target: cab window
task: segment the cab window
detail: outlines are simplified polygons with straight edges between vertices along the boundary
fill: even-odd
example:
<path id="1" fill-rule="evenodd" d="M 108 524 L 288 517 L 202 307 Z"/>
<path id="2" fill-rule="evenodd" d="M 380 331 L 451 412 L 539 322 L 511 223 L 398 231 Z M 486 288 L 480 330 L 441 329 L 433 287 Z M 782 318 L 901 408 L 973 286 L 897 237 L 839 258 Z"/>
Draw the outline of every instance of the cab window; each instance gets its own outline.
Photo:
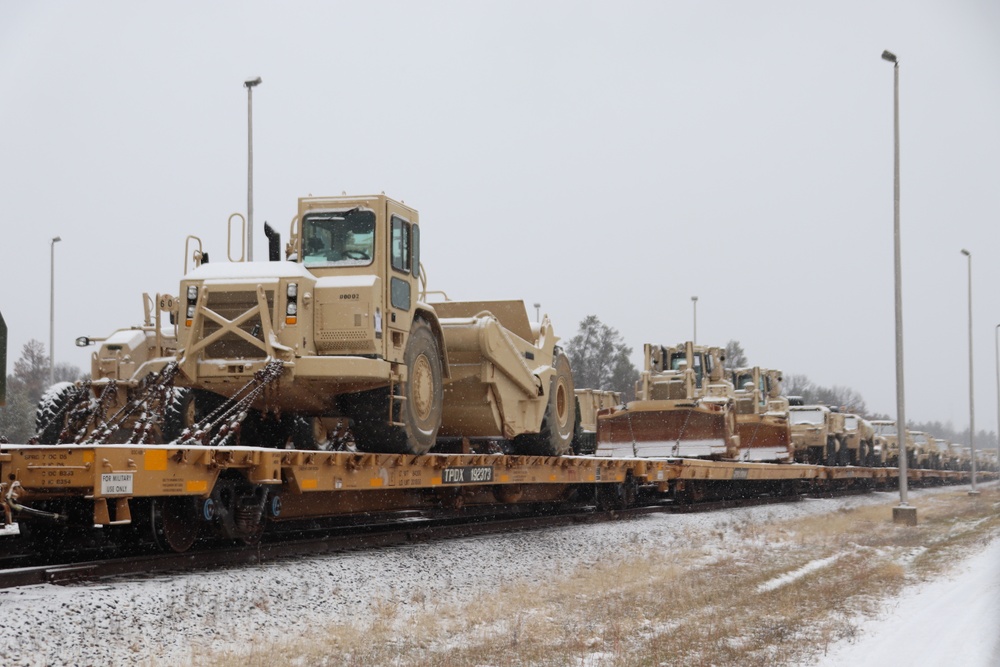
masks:
<path id="1" fill-rule="evenodd" d="M 406 273 L 410 273 L 411 265 L 411 224 L 397 216 L 393 216 L 391 220 L 391 264 L 393 269 Z"/>
<path id="2" fill-rule="evenodd" d="M 308 267 L 362 266 L 371 264 L 374 255 L 375 219 L 374 211 L 359 209 L 353 209 L 348 211 L 324 212 L 313 212 L 305 215 L 302 224 L 303 262 Z"/>

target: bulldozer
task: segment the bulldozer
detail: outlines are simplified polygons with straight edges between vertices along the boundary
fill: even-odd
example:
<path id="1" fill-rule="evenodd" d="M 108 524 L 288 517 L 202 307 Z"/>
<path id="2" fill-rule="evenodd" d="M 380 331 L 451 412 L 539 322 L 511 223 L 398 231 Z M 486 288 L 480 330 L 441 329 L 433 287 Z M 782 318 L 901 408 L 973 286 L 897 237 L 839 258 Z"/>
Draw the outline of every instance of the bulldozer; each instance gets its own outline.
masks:
<path id="1" fill-rule="evenodd" d="M 644 369 L 636 386 L 636 400 L 597 414 L 597 455 L 616 457 L 657 457 L 735 459 L 739 456 L 740 441 L 737 432 L 732 383 L 725 378 L 723 348 L 698 346 L 689 341 L 674 347 L 646 344 L 644 348 Z"/>
<path id="2" fill-rule="evenodd" d="M 739 459 L 749 461 L 792 462 L 793 458 L 789 420 L 789 400 L 781 394 L 782 375 L 780 371 L 755 367 L 732 370 L 737 431 L 740 445 Z"/>
<path id="3" fill-rule="evenodd" d="M 129 441 L 254 445 L 303 449 L 353 448 L 366 452 L 422 454 L 445 440 L 498 442 L 514 453 L 541 455 L 571 454 L 576 415 L 572 372 L 547 315 L 531 323 L 523 301 L 449 301 L 444 293 L 427 291 L 426 274 L 420 261 L 421 229 L 417 210 L 383 195 L 300 198 L 282 258 L 280 235 L 267 224 L 268 261 L 245 261 L 245 245 L 233 247 L 233 226 L 242 216 L 230 216 L 228 262 L 210 262 L 199 238 L 188 236 L 179 295 L 147 297 L 146 324 L 100 339 L 80 338 L 78 345 L 101 343 L 92 360 L 92 379 L 85 391 L 77 386 L 76 408 L 53 397 L 46 407 L 48 442 L 117 437 Z M 82 405 L 96 405 L 104 395 L 113 407 L 139 404 L 138 417 L 112 418 L 127 408 L 104 409 L 96 420 Z"/>

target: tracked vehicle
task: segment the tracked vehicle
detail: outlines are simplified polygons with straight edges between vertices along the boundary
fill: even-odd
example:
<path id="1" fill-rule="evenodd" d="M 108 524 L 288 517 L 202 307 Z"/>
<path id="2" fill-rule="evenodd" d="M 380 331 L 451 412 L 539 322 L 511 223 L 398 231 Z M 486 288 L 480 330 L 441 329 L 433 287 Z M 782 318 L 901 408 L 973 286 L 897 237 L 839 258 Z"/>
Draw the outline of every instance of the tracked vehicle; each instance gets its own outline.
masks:
<path id="1" fill-rule="evenodd" d="M 695 346 L 691 341 L 674 347 L 646 344 L 644 348 L 644 369 L 636 386 L 636 400 L 598 415 L 597 428 L 598 456 L 654 456 L 692 458 L 738 458 L 740 444 L 733 405 L 733 384 L 725 378 L 722 348 Z"/>
<path id="2" fill-rule="evenodd" d="M 118 403 L 140 404 L 147 423 L 129 429 L 116 422 L 106 426 L 73 424 L 73 409 L 54 397 L 46 407 L 59 443 L 82 437 L 99 443 L 114 432 L 154 432 L 146 441 L 327 449 L 346 440 L 359 451 L 420 454 L 429 451 L 441 438 L 498 440 L 518 454 L 556 455 L 570 453 L 575 419 L 574 391 L 570 367 L 547 316 L 533 324 L 522 301 L 430 302 L 420 259 L 421 235 L 417 211 L 384 195 L 300 198 L 283 259 L 278 234 L 268 227 L 269 262 L 246 262 L 230 248 L 229 262 L 210 263 L 199 239 L 189 236 L 179 297 L 157 296 L 155 318 L 147 315 L 145 327 L 117 332 L 103 341 L 94 358 L 94 381 L 113 382 Z M 171 387 L 160 408 L 149 409 L 148 397 L 135 396 L 144 386 Z"/>
<path id="3" fill-rule="evenodd" d="M 732 371 L 737 432 L 739 437 L 741 460 L 754 461 L 791 462 L 793 458 L 789 420 L 789 400 L 781 394 L 781 371 L 751 367 Z"/>

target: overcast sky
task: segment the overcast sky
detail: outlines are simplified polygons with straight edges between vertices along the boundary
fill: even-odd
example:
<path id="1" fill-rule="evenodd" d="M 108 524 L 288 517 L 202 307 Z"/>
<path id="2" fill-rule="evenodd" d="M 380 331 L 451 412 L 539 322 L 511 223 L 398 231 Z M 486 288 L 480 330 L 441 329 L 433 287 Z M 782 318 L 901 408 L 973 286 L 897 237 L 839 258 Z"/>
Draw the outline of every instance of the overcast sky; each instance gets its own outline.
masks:
<path id="1" fill-rule="evenodd" d="M 256 258 L 265 257 L 264 219 L 286 234 L 300 195 L 385 193 L 420 210 L 424 259 L 431 286 L 459 299 L 516 298 L 539 303 L 567 340 L 588 313 L 617 328 L 640 360 L 643 342 L 673 344 L 692 337 L 692 295 L 698 295 L 698 342 L 720 344 L 737 338 L 753 363 L 859 390 L 872 410 L 895 415 L 892 237 L 892 65 L 879 58 L 886 48 L 900 56 L 904 329 L 907 417 L 968 426 L 967 265 L 961 247 L 973 252 L 976 428 L 997 429 L 994 329 L 1000 318 L 1000 3 L 990 0 L 923 2 L 503 2 L 0 3 L 0 310 L 8 323 L 10 365 L 27 340 L 49 341 L 49 240 L 56 235 L 56 361 L 88 367 L 90 350 L 75 348 L 73 338 L 142 323 L 142 292 L 177 294 L 186 235 L 197 234 L 217 262 L 226 255 L 226 218 L 246 209 L 247 95 L 242 81 L 261 75 L 254 97 Z"/>

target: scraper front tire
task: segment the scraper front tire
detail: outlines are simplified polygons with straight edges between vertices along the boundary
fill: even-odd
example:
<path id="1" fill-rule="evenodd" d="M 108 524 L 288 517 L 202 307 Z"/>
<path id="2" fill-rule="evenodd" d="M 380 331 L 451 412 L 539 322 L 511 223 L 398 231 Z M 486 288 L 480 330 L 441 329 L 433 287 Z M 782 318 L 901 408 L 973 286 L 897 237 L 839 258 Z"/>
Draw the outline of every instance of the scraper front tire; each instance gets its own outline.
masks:
<path id="1" fill-rule="evenodd" d="M 442 363 L 437 339 L 425 320 L 416 319 L 412 325 L 404 356 L 408 379 L 395 387 L 395 394 L 404 400 L 394 400 L 384 388 L 343 397 L 341 404 L 354 421 L 352 430 L 357 448 L 362 451 L 380 453 L 425 454 L 434 446 L 441 423 L 443 396 Z"/>

